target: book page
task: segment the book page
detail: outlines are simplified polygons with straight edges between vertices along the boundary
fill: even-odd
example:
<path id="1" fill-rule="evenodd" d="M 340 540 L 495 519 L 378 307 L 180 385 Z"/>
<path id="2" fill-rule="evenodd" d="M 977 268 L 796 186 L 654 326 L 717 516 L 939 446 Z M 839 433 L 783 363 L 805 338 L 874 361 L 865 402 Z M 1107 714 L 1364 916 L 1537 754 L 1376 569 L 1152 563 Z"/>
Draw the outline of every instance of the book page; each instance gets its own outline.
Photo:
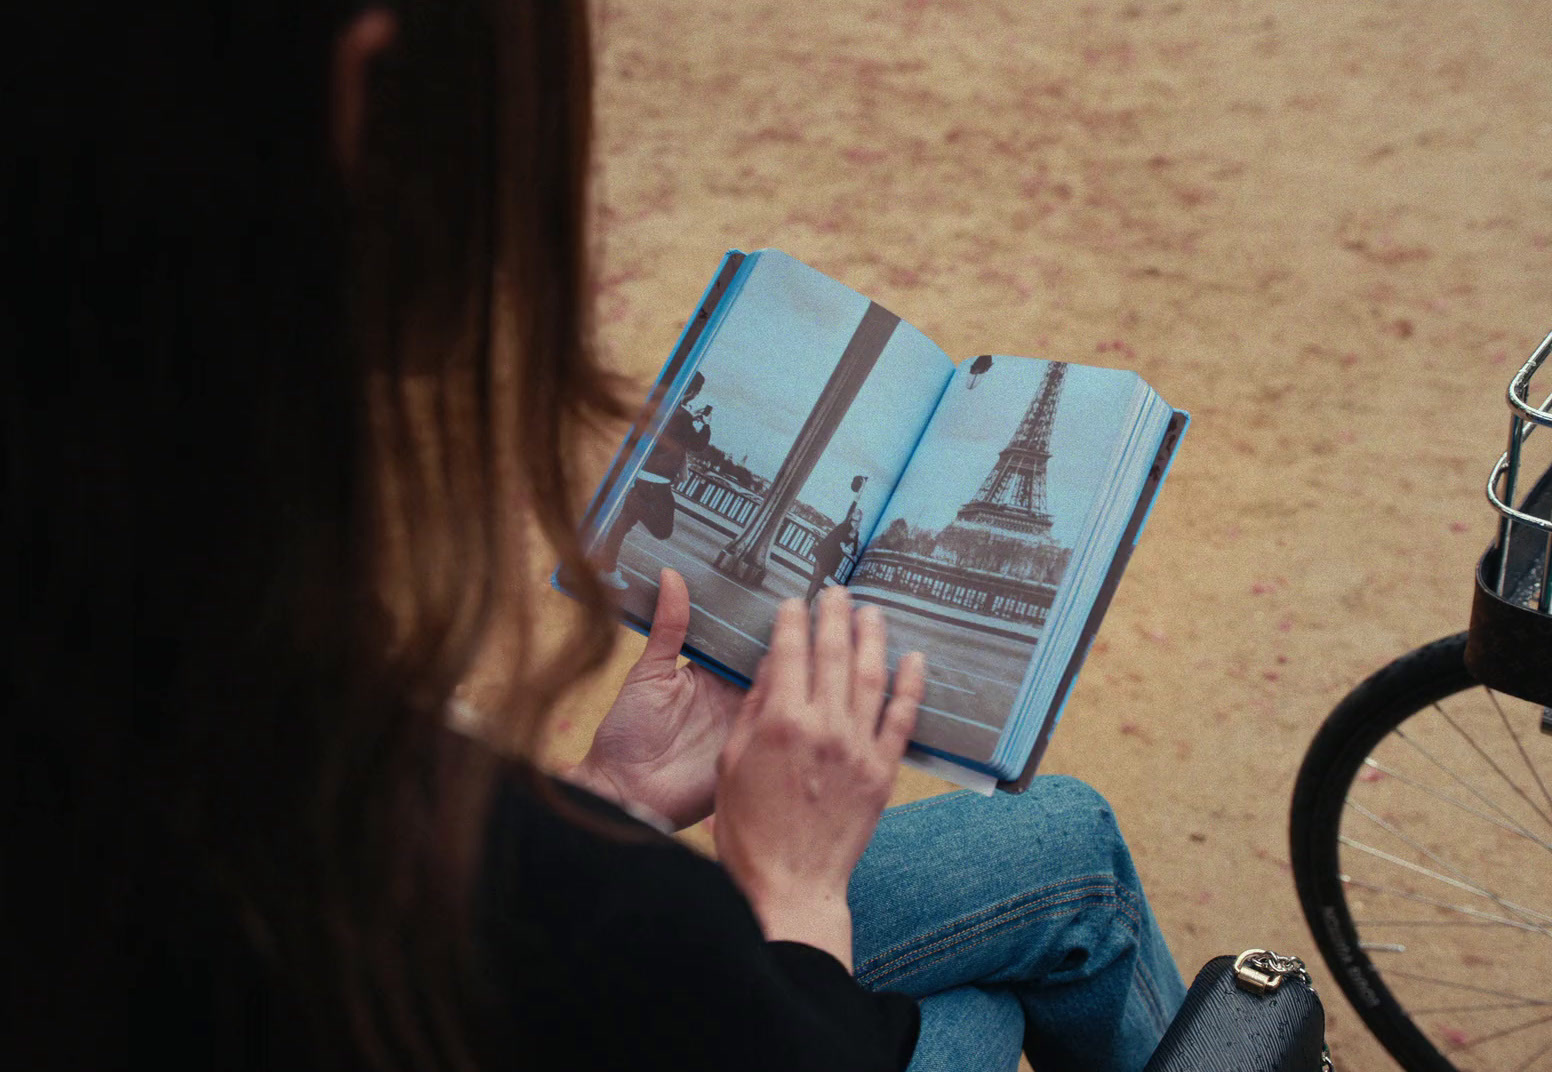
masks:
<path id="1" fill-rule="evenodd" d="M 855 598 L 882 606 L 889 622 L 891 665 L 906 651 L 922 650 L 928 658 L 928 684 L 914 739 L 918 746 L 988 765 L 1018 698 L 1074 551 L 1110 477 L 1109 468 L 1133 418 L 1133 401 L 1140 383 L 1135 373 L 1021 358 L 999 357 L 961 363 L 849 584 Z"/>
<path id="2" fill-rule="evenodd" d="M 912 327 L 849 288 L 777 251 L 762 251 L 685 382 L 652 448 L 598 526 L 589 553 L 607 581 L 620 589 L 623 611 L 640 626 L 651 621 L 660 568 L 670 566 L 685 576 L 693 604 L 687 646 L 696 657 L 731 676 L 748 678 L 766 649 L 777 604 L 788 597 L 811 599 L 826 585 L 844 582 L 871 535 L 954 367 L 947 355 Z"/>

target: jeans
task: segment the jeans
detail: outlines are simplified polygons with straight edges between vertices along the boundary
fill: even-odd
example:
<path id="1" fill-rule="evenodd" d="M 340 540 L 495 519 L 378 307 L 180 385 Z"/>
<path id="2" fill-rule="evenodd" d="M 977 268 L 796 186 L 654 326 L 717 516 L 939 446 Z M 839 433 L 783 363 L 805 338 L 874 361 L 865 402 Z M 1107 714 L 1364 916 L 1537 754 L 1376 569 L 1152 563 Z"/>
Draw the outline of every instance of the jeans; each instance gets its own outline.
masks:
<path id="1" fill-rule="evenodd" d="M 1006 1070 L 1016 1069 L 1021 1047 L 1039 1071 L 1141 1069 L 1185 996 L 1184 984 L 1152 914 L 1107 801 L 1085 783 L 1064 776 L 1038 777 L 1023 795 L 952 793 L 887 810 L 850 883 L 856 977 L 866 987 L 904 992 L 919 999 L 923 1022 L 911 1072 Z"/>

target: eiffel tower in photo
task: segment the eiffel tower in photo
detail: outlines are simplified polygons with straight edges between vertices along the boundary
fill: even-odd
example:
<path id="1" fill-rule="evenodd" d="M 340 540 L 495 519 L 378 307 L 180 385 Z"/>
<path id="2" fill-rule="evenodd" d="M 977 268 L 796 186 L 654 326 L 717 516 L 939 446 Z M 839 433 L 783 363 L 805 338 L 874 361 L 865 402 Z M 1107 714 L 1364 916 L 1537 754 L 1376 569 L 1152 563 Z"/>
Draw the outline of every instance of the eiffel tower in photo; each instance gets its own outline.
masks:
<path id="1" fill-rule="evenodd" d="M 1025 538 L 1045 536 L 1053 524 L 1047 506 L 1046 485 L 1051 433 L 1066 368 L 1065 363 L 1052 363 L 1048 368 L 1039 391 L 1031 403 L 1010 442 L 1001 452 L 973 500 L 962 506 L 949 529 L 980 528 Z"/>
<path id="2" fill-rule="evenodd" d="M 959 508 L 954 519 L 935 535 L 915 532 L 902 522 L 909 544 L 884 546 L 864 557 L 852 580 L 946 607 L 972 628 L 1002 628 L 990 619 L 1011 622 L 1022 639 L 1037 640 L 1072 555 L 1072 549 L 1053 540 L 1053 519 L 1047 503 L 1047 474 L 1053 432 L 1067 365 L 1050 362 L 1017 428 L 972 499 Z"/>

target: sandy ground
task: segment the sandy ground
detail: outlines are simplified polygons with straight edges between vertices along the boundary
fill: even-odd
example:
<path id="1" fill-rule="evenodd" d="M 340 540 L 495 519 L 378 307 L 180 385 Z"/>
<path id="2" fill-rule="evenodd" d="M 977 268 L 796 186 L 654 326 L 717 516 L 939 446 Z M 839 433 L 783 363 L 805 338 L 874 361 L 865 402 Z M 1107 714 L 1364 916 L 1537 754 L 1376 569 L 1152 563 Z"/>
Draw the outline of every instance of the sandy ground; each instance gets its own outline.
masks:
<path id="1" fill-rule="evenodd" d="M 1304 748 L 1324 716 L 1353 683 L 1405 650 L 1466 625 L 1473 563 L 1493 531 L 1481 489 L 1507 426 L 1501 392 L 1511 372 L 1552 324 L 1546 286 L 1552 263 L 1552 83 L 1544 75 L 1552 9 L 1539 0 L 1467 3 L 1191 2 L 696 3 L 612 0 L 600 25 L 601 337 L 616 366 L 646 381 L 656 372 L 723 249 L 776 246 L 831 273 L 916 324 L 952 354 L 1015 353 L 1133 367 L 1196 421 L 1055 739 L 1045 769 L 1083 776 L 1113 800 L 1167 935 L 1188 977 L 1209 956 L 1258 944 L 1319 959 L 1296 903 L 1285 857 L 1288 798 Z M 574 759 L 641 641 L 631 633 L 610 672 L 574 700 L 556 726 L 556 756 Z M 1319 966 L 1339 1068 L 1392 1068 Z M 903 801 L 943 791 L 943 784 L 908 771 L 896 794 Z"/>

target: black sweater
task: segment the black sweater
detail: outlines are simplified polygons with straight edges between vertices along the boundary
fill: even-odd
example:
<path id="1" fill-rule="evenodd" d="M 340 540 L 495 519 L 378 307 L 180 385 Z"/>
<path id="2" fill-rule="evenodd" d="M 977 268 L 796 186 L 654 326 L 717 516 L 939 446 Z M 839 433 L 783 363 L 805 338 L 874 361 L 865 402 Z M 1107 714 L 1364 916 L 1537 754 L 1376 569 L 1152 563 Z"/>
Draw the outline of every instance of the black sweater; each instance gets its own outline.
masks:
<path id="1" fill-rule="evenodd" d="M 591 1069 L 896 1070 L 906 1067 L 914 1048 L 920 1018 L 914 1000 L 899 994 L 867 992 L 831 954 L 797 942 L 766 942 L 748 903 L 721 867 L 582 790 L 563 788 L 564 798 L 583 812 L 623 829 L 625 838 L 610 837 L 564 817 L 520 788 L 508 787 L 499 795 L 492 817 L 483 917 L 490 983 L 512 1014 L 498 1032 L 503 1050 L 509 1046 L 526 1067 L 566 1067 Z"/>
<path id="2" fill-rule="evenodd" d="M 833 956 L 802 944 L 764 941 L 751 908 L 721 867 L 583 790 L 560 786 L 561 799 L 585 820 L 560 815 L 518 776 L 497 789 L 476 915 L 480 971 L 467 1022 L 482 1070 L 700 1070 L 883 1070 L 904 1068 L 914 1048 L 920 1016 L 910 997 L 864 991 Z M 160 866 L 131 839 L 104 835 L 89 844 L 62 836 L 56 822 L 50 837 L 26 839 L 18 868 L 28 890 L 49 895 L 7 900 L 19 1016 L 3 1050 L 8 1068 L 218 1068 L 234 1072 L 312 1072 L 353 1062 L 319 1062 L 308 1041 L 308 1015 L 294 986 L 272 976 L 224 898 L 210 894 L 199 860 L 176 854 Z M 624 835 L 612 837 L 589 827 L 603 822 Z"/>

